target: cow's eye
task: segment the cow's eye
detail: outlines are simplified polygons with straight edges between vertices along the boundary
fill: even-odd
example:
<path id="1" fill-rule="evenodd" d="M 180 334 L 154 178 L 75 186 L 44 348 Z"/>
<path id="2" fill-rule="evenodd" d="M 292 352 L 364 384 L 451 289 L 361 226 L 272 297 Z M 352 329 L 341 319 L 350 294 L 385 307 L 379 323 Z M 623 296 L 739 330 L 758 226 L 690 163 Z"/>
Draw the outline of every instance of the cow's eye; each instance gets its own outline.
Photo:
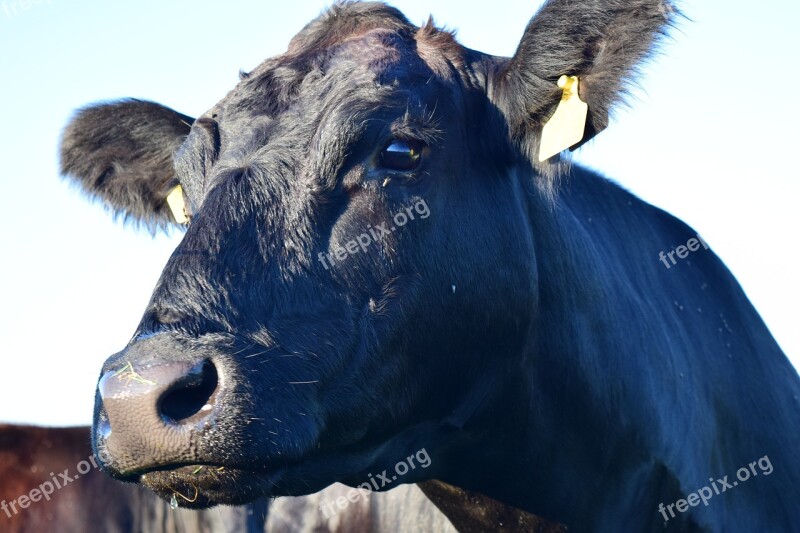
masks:
<path id="1" fill-rule="evenodd" d="M 413 140 L 399 140 L 395 139 L 383 151 L 380 156 L 380 165 L 386 169 L 402 171 L 408 171 L 416 169 L 420 164 L 422 160 L 422 154 L 424 147 L 424 142 Z"/>

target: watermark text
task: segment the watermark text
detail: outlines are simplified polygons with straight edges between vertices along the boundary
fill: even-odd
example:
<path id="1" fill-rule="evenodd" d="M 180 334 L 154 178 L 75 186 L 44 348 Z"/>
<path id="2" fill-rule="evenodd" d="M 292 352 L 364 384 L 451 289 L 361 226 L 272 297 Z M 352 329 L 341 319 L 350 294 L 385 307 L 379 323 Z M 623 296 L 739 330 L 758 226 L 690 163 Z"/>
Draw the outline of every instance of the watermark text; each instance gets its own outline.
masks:
<path id="1" fill-rule="evenodd" d="M 324 500 L 320 503 L 319 508 L 326 519 L 336 515 L 340 511 L 345 509 L 351 503 L 357 502 L 361 497 L 365 502 L 370 492 L 379 490 L 397 480 L 398 476 L 402 476 L 419 466 L 424 469 L 430 466 L 432 460 L 424 447 L 414 454 L 410 455 L 405 459 L 397 463 L 394 468 L 394 475 L 388 474 L 386 470 L 377 475 L 368 474 L 369 481 L 349 490 L 346 496 L 339 496 L 335 501 Z"/>
<path id="2" fill-rule="evenodd" d="M 365 232 L 350 240 L 342 246 L 338 246 L 331 252 L 327 253 L 319 252 L 318 259 L 326 270 L 338 261 L 342 261 L 349 255 L 353 255 L 359 252 L 366 252 L 369 246 L 384 239 L 393 232 L 418 218 L 424 220 L 430 216 L 430 211 L 424 199 L 419 199 L 414 204 L 399 211 L 392 217 L 393 225 L 388 222 L 374 226 L 369 225 Z"/>
<path id="3" fill-rule="evenodd" d="M 664 265 L 668 269 L 677 264 L 674 256 L 677 255 L 679 259 L 684 259 L 692 252 L 699 250 L 701 244 L 704 249 L 708 250 L 709 248 L 705 241 L 698 235 L 689 239 L 685 245 L 679 245 L 673 250 L 666 253 L 663 251 L 659 252 L 659 259 Z M 668 257 L 671 265 L 667 260 Z"/>
<path id="4" fill-rule="evenodd" d="M 57 491 L 72 483 L 82 475 L 86 475 L 93 469 L 97 469 L 98 465 L 94 455 L 90 455 L 87 459 L 79 462 L 76 466 L 77 473 L 71 474 L 70 469 L 66 469 L 60 473 L 50 472 L 50 479 L 42 483 L 36 488 L 31 489 L 27 494 L 21 495 L 15 499 L 8 502 L 4 500 L 0 503 L 0 510 L 9 518 L 30 507 L 31 503 L 38 503 L 43 499 L 49 502 L 52 495 Z"/>
<path id="5" fill-rule="evenodd" d="M 741 482 L 747 481 L 751 477 L 756 477 L 760 473 L 756 470 L 756 466 L 765 477 L 773 473 L 773 467 L 767 455 L 761 458 L 752 462 L 746 467 L 739 468 L 736 473 L 737 480 L 728 481 L 728 476 L 726 475 L 719 479 L 709 478 L 710 486 L 705 486 L 681 499 L 667 505 L 660 503 L 658 507 L 659 512 L 666 522 L 677 516 L 674 512 L 684 513 L 691 507 L 696 507 L 702 502 L 704 506 L 708 506 L 709 502 L 715 495 L 719 495 L 736 486 Z"/>

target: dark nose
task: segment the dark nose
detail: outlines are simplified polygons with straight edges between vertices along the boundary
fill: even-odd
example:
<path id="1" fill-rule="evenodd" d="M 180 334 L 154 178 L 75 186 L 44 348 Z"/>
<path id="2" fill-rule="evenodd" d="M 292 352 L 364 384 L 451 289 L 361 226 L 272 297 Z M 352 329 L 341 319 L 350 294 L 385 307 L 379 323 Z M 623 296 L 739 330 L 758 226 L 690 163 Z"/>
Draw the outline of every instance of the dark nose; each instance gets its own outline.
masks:
<path id="1" fill-rule="evenodd" d="M 98 385 L 100 412 L 95 429 L 97 445 L 108 455 L 104 460 L 109 469 L 120 475 L 166 464 L 191 462 L 196 449 L 196 441 L 205 429 L 212 426 L 217 409 L 216 403 L 219 380 L 217 368 L 210 360 L 196 362 L 172 362 L 139 367 L 130 362 L 103 374 Z"/>

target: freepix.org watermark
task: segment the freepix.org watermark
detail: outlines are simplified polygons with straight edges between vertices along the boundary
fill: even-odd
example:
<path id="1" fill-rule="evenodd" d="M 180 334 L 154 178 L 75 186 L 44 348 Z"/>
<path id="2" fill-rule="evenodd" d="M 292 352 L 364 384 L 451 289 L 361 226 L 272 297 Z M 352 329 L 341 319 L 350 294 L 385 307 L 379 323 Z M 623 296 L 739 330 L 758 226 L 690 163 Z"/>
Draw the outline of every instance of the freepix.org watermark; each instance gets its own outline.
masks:
<path id="1" fill-rule="evenodd" d="M 77 473 L 72 474 L 69 468 L 60 473 L 50 472 L 50 479 L 42 483 L 37 487 L 9 502 L 3 500 L 0 504 L 0 508 L 5 514 L 9 518 L 30 507 L 31 504 L 39 502 L 43 499 L 50 502 L 51 496 L 57 491 L 79 479 L 81 475 L 86 475 L 93 469 L 97 469 L 98 465 L 94 455 L 90 455 L 87 459 L 79 462 L 76 466 Z"/>
<path id="2" fill-rule="evenodd" d="M 394 225 L 390 226 L 389 222 L 374 226 L 369 225 L 364 233 L 349 241 L 343 246 L 337 246 L 333 252 L 325 253 L 319 252 L 318 259 L 326 270 L 338 261 L 342 261 L 349 255 L 353 255 L 359 252 L 366 252 L 370 245 L 383 239 L 399 228 L 414 220 L 420 219 L 424 220 L 430 216 L 430 211 L 424 199 L 419 199 L 413 204 L 396 213 L 392 218 Z"/>
<path id="3" fill-rule="evenodd" d="M 734 487 L 738 486 L 739 482 L 744 482 L 753 477 L 758 476 L 759 472 L 756 471 L 756 466 L 764 476 L 770 475 L 773 471 L 773 467 L 767 455 L 766 455 L 756 461 L 751 462 L 747 467 L 743 467 L 736 471 L 736 476 L 738 481 L 729 482 L 727 475 L 715 481 L 714 478 L 708 478 L 712 486 L 705 486 L 690 494 L 684 499 L 680 499 L 675 502 L 665 506 L 663 503 L 659 503 L 658 510 L 666 522 L 676 517 L 675 510 L 680 513 L 684 513 L 691 507 L 697 506 L 702 502 L 704 506 L 708 506 L 709 502 L 715 495 L 719 495 Z"/>
<path id="4" fill-rule="evenodd" d="M 659 259 L 667 269 L 671 268 L 671 264 L 667 261 L 667 257 L 673 266 L 677 264 L 674 256 L 677 255 L 679 259 L 684 259 L 692 252 L 699 250 L 701 245 L 707 251 L 709 248 L 705 241 L 698 235 L 689 239 L 685 245 L 679 245 L 673 250 L 666 253 L 663 251 L 659 252 Z"/>
<path id="5" fill-rule="evenodd" d="M 368 474 L 369 481 L 363 483 L 356 488 L 350 489 L 346 496 L 340 496 L 335 501 L 327 500 L 321 501 L 319 508 L 326 519 L 336 515 L 340 511 L 345 509 L 352 503 L 357 502 L 359 497 L 366 501 L 370 492 L 382 489 L 418 466 L 424 469 L 430 466 L 432 461 L 424 447 L 414 454 L 410 455 L 404 460 L 400 461 L 395 465 L 394 470 L 395 474 L 390 476 L 385 469 L 382 473 L 376 475 Z"/>
<path id="6" fill-rule="evenodd" d="M 0 10 L 5 16 L 10 18 L 19 14 L 22 12 L 27 10 L 36 5 L 42 4 L 44 3 L 51 4 L 53 0 L 3 0 L 0 4 Z"/>

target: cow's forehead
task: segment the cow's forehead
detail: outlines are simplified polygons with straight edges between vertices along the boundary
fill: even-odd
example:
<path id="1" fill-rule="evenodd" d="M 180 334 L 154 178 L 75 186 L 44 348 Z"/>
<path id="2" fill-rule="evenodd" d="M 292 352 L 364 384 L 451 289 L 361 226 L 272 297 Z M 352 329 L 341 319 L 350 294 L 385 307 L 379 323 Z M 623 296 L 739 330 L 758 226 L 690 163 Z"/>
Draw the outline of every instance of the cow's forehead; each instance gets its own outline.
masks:
<path id="1" fill-rule="evenodd" d="M 337 87 L 373 84 L 379 86 L 393 85 L 402 90 L 408 90 L 442 80 L 452 83 L 460 67 L 465 49 L 458 44 L 450 33 L 438 30 L 431 22 L 420 28 L 394 18 L 379 17 L 351 25 L 343 24 L 348 31 L 327 31 L 306 29 L 293 40 L 287 52 L 265 61 L 250 73 L 243 74 L 241 83 L 211 111 L 226 117 L 263 115 L 274 116 L 279 115 L 297 101 L 303 91 L 307 96 L 309 86 L 325 87 L 331 92 L 335 83 Z M 343 25 L 342 17 L 338 17 L 335 25 Z"/>

